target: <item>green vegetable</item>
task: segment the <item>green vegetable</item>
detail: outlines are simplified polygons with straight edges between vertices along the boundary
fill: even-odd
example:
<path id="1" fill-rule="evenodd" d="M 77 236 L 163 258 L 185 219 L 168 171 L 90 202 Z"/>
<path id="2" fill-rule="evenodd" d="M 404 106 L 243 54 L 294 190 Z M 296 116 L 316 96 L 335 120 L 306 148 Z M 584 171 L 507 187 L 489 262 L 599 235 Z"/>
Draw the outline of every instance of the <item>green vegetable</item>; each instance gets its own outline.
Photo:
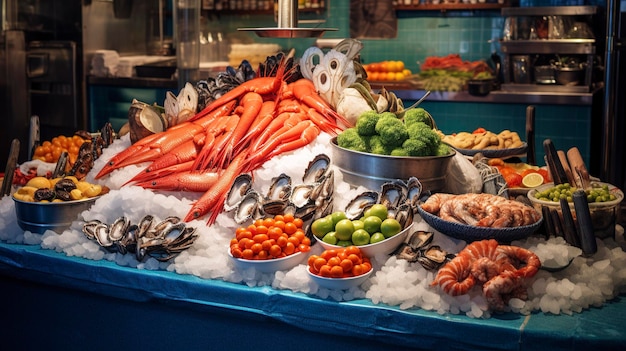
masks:
<path id="1" fill-rule="evenodd" d="M 423 108 L 414 108 L 405 111 L 403 116 L 404 122 L 407 127 L 417 122 L 422 122 L 426 124 L 432 128 L 434 128 L 432 116 Z"/>
<path id="2" fill-rule="evenodd" d="M 360 136 L 370 136 L 376 134 L 375 127 L 377 123 L 381 116 L 380 114 L 373 110 L 368 110 L 370 111 L 363 112 L 359 117 L 356 122 L 356 128 Z"/>
<path id="3" fill-rule="evenodd" d="M 407 128 L 407 132 L 409 136 L 409 139 L 414 139 L 422 141 L 425 145 L 428 151 L 427 153 L 430 155 L 435 155 L 439 146 L 441 142 L 441 138 L 438 133 L 423 122 L 417 122 Z"/>
<path id="4" fill-rule="evenodd" d="M 417 139 L 408 139 L 402 144 L 402 148 L 405 149 L 409 156 L 415 156 L 420 157 L 433 155 L 430 148 L 426 143 L 421 140 Z"/>
<path id="5" fill-rule="evenodd" d="M 435 156 L 445 156 L 450 154 L 450 146 L 442 142 L 440 143 Z"/>
<path id="6" fill-rule="evenodd" d="M 369 147 L 368 152 L 375 154 L 384 155 L 390 155 L 394 147 L 389 146 L 383 142 L 382 137 L 379 135 L 374 135 L 369 138 Z"/>
<path id="7" fill-rule="evenodd" d="M 337 136 L 337 144 L 341 147 L 352 150 L 357 151 L 364 152 L 368 152 L 368 147 L 367 142 L 365 138 L 358 134 L 357 129 L 353 127 L 354 128 L 347 128 Z"/>
<path id="8" fill-rule="evenodd" d="M 407 128 L 402 120 L 396 118 L 394 114 L 390 113 L 394 117 L 386 117 L 384 112 L 376 124 L 375 128 L 376 132 L 380 136 L 382 143 L 391 148 L 392 149 L 401 146 L 404 141 L 409 137 L 407 130 Z"/>

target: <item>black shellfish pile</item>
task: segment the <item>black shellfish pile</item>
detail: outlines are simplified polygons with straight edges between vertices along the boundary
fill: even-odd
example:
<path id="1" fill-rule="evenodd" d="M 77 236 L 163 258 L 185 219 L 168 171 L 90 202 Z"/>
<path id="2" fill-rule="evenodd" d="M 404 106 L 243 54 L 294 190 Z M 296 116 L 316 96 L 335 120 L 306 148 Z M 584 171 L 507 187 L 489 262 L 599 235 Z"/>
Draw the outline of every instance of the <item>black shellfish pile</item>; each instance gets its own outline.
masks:
<path id="1" fill-rule="evenodd" d="M 162 262 L 168 261 L 176 256 L 181 252 L 191 247 L 197 237 L 196 228 L 187 226 L 179 217 L 171 216 L 159 222 L 151 215 L 146 215 L 136 224 L 132 224 L 128 218 L 123 216 L 109 224 L 96 220 L 89 221 L 84 224 L 82 230 L 86 237 L 94 241 L 111 252 L 118 252 L 122 254 L 134 253 L 138 261 L 142 261 L 148 257 L 152 257 Z"/>

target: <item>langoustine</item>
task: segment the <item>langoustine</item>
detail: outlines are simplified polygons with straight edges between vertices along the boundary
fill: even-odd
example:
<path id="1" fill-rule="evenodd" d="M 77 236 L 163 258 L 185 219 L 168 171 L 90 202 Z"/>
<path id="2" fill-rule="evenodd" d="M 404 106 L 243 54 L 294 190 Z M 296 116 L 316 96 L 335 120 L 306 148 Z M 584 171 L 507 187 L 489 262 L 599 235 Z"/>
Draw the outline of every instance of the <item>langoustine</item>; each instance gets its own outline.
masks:
<path id="1" fill-rule="evenodd" d="M 453 259 L 439 270 L 430 286 L 438 286 L 446 293 L 453 296 L 466 294 L 477 284 L 482 284 L 482 292 L 491 308 L 497 311 L 503 311 L 509 299 L 515 297 L 523 300 L 527 298 L 525 283 L 526 279 L 534 276 L 541 266 L 540 258 L 532 252 L 521 247 L 505 245 L 499 245 L 497 241 L 493 239 L 471 242 Z"/>

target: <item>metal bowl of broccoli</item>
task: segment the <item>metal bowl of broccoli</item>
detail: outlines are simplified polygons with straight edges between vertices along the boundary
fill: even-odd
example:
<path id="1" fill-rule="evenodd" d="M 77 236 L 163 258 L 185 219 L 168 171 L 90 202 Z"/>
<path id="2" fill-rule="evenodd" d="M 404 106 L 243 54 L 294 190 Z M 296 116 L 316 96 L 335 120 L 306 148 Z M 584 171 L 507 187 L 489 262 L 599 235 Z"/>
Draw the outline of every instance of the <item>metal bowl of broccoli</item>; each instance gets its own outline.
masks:
<path id="1" fill-rule="evenodd" d="M 422 108 L 407 110 L 401 118 L 391 112 L 378 113 L 371 111 L 365 112 L 358 118 L 355 126 L 347 129 L 331 140 L 334 164 L 339 168 L 345 181 L 356 186 L 362 185 L 368 188 L 376 189 L 386 182 L 398 179 L 407 179 L 413 176 L 418 178 L 426 190 L 441 191 L 445 188 L 445 178 L 448 165 L 456 151 L 447 144 L 443 143 L 430 114 Z"/>

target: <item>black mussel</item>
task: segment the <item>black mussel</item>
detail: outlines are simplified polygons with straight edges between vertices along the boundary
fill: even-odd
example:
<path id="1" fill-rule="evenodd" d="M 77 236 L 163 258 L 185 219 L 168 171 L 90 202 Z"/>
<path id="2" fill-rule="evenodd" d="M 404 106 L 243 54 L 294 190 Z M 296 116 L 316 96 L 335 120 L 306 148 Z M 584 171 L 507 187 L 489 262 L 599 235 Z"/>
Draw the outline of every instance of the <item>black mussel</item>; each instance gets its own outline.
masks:
<path id="1" fill-rule="evenodd" d="M 59 193 L 57 192 L 63 191 L 68 193 L 72 190 L 76 189 L 76 185 L 75 184 L 71 179 L 65 178 L 60 180 L 56 183 L 54 187 L 56 192 Z"/>
<path id="2" fill-rule="evenodd" d="M 47 188 L 39 188 L 41 189 L 37 189 L 34 193 L 34 199 L 37 201 L 52 201 L 56 196 L 56 194 L 54 190 Z"/>
<path id="3" fill-rule="evenodd" d="M 72 199 L 70 193 L 70 192 L 63 190 L 57 190 L 56 193 L 56 198 L 57 198 L 63 201 L 71 201 Z"/>

